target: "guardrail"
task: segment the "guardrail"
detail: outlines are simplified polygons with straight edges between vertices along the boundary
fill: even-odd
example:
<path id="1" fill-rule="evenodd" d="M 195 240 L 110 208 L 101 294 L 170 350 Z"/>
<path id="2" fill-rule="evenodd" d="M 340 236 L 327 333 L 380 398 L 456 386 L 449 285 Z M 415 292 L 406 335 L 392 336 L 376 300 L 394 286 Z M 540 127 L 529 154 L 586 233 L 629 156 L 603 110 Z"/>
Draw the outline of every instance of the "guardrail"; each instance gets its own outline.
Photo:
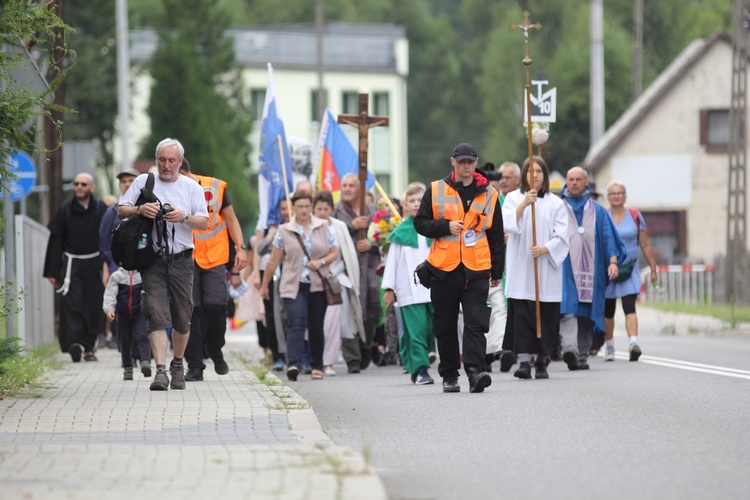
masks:
<path id="1" fill-rule="evenodd" d="M 669 266 L 657 266 L 659 278 L 655 286 L 651 284 L 651 270 L 647 267 L 641 271 L 641 295 L 645 302 L 660 303 L 665 302 L 695 304 L 712 304 L 714 296 L 714 265 L 671 265 Z"/>

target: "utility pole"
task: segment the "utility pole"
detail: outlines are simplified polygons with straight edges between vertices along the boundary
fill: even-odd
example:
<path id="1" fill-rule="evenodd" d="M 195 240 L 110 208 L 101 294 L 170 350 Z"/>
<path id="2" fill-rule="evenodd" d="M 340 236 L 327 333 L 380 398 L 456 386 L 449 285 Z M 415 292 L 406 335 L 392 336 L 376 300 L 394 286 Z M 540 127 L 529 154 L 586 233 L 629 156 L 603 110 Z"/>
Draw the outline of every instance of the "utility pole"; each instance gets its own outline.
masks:
<path id="1" fill-rule="evenodd" d="M 61 138 L 57 125 L 62 122 L 63 116 L 62 112 L 51 108 L 50 115 L 45 121 L 44 134 L 47 162 L 49 170 L 49 219 L 51 220 L 55 212 L 62 205 L 62 150 L 59 145 Z M 46 80 L 51 83 L 63 69 L 65 54 L 63 49 L 65 41 L 65 30 L 61 27 L 55 27 L 53 31 L 50 53 L 50 64 L 47 71 Z M 55 92 L 53 103 L 59 106 L 63 106 L 65 99 L 65 81 L 59 83 Z M 49 8 L 64 22 L 64 0 L 58 0 Z"/>
<path id="2" fill-rule="evenodd" d="M 750 24 L 750 0 L 734 0 L 733 22 L 734 26 L 733 42 L 732 90 L 730 116 L 728 203 L 727 234 L 726 283 L 726 298 L 730 303 L 745 304 L 748 298 L 746 278 L 748 269 L 747 265 L 746 212 L 747 205 L 745 193 L 746 183 L 746 143 L 745 136 L 746 108 L 747 44 L 748 40 L 747 31 Z"/>
<path id="3" fill-rule="evenodd" d="M 116 0 L 117 57 L 118 104 L 119 125 L 118 127 L 122 144 L 122 162 L 120 172 L 131 168 L 131 160 L 129 146 L 129 106 L 130 102 L 129 81 L 129 69 L 130 65 L 129 52 L 129 34 L 128 23 L 127 0 Z"/>
<path id="4" fill-rule="evenodd" d="M 325 108 L 325 99 L 323 78 L 324 76 L 324 36 L 325 32 L 324 17 L 324 0 L 315 0 L 315 15 L 316 37 L 316 65 L 318 81 L 318 86 L 316 94 L 316 105 L 318 116 L 313 118 L 322 123 L 323 112 Z"/>
<path id="5" fill-rule="evenodd" d="M 634 35 L 633 58 L 633 77 L 632 100 L 634 101 L 642 94 L 643 66 L 643 0 L 634 0 Z"/>
<path id="6" fill-rule="evenodd" d="M 590 7 L 590 145 L 594 144 L 604 135 L 605 127 L 604 75 L 603 23 L 603 0 L 591 0 Z"/>

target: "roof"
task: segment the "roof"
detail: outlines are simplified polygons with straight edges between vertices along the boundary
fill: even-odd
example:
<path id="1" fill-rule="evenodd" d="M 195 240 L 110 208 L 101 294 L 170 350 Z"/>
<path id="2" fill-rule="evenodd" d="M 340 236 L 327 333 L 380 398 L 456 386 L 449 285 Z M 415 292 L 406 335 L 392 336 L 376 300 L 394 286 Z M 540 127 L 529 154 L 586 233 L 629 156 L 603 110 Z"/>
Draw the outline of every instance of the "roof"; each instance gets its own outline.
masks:
<path id="1" fill-rule="evenodd" d="M 397 73 L 395 43 L 406 40 L 404 27 L 391 24 L 326 23 L 323 44 L 325 71 Z M 258 26 L 227 30 L 226 34 L 234 39 L 234 48 L 238 62 L 247 67 L 265 69 L 269 61 L 277 69 L 316 71 L 317 65 L 315 24 L 300 24 L 279 26 Z M 135 29 L 130 31 L 131 60 L 137 63 L 145 63 L 150 59 L 158 44 L 158 34 L 152 29 Z"/>
<path id="2" fill-rule="evenodd" d="M 690 43 L 636 100 L 606 132 L 599 141 L 592 145 L 581 166 L 587 170 L 595 172 L 604 164 L 612 152 L 627 136 L 656 106 L 661 100 L 694 65 L 718 42 L 732 43 L 731 37 L 725 31 L 719 30 L 707 39 L 697 39 Z"/>

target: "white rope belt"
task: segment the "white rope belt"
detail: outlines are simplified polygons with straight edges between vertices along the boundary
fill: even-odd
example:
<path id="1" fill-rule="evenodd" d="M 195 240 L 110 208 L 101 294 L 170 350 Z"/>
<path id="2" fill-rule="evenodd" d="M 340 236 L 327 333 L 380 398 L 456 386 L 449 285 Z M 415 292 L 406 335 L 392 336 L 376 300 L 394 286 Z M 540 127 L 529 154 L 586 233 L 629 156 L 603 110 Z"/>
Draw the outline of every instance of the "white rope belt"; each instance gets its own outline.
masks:
<path id="1" fill-rule="evenodd" d="M 60 293 L 64 296 L 68 293 L 71 279 L 72 263 L 74 259 L 80 259 L 84 260 L 89 259 L 96 257 L 100 255 L 99 251 L 93 253 L 82 255 L 78 255 L 72 254 L 68 252 L 64 252 L 64 255 L 68 257 L 65 276 L 64 281 L 62 285 L 55 293 Z"/>

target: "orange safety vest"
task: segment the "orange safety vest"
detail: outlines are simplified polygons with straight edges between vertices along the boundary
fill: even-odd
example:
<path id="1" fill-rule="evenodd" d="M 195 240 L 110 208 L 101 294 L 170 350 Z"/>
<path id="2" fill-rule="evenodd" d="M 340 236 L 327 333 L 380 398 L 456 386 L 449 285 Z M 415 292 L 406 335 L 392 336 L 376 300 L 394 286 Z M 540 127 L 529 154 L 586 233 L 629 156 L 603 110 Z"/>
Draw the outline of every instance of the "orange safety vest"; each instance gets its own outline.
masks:
<path id="1" fill-rule="evenodd" d="M 210 177 L 194 175 L 203 189 L 209 215 L 208 226 L 206 230 L 193 230 L 194 252 L 194 259 L 197 265 L 203 269 L 208 269 L 225 264 L 229 261 L 229 240 L 226 222 L 221 212 L 223 198 L 227 183 L 222 180 Z"/>
<path id="2" fill-rule="evenodd" d="M 449 235 L 433 239 L 430 251 L 427 260 L 430 264 L 443 271 L 453 271 L 461 262 L 470 270 L 478 271 L 489 270 L 491 266 L 491 254 L 486 234 L 486 230 L 492 226 L 498 194 L 491 186 L 487 186 L 487 191 L 479 194 L 473 199 L 468 212 L 465 213 L 459 193 L 449 184 L 443 180 L 431 182 L 433 216 L 434 220 L 443 219 L 450 221 L 463 220 L 464 228 L 460 235 Z M 476 237 L 476 244 L 468 247 L 463 243 L 464 234 L 470 230 L 474 230 Z"/>

